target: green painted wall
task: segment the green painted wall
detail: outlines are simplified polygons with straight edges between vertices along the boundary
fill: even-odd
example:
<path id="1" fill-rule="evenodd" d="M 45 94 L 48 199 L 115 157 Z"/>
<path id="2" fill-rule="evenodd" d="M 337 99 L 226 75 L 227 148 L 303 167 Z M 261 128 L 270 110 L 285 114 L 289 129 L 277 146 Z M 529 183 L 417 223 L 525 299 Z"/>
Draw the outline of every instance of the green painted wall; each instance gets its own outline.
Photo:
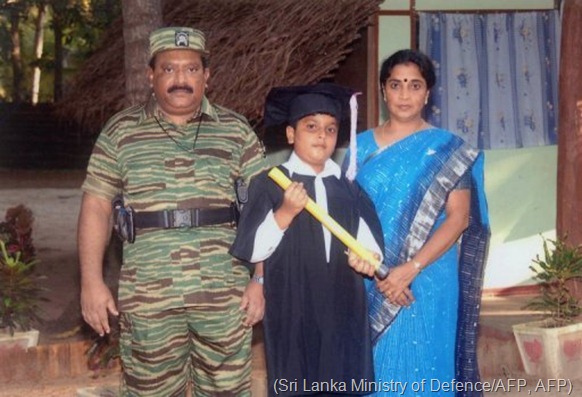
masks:
<path id="1" fill-rule="evenodd" d="M 486 164 L 486 190 L 490 199 L 489 210 L 491 223 L 496 232 L 492 240 L 494 245 L 529 237 L 534 233 L 546 232 L 555 228 L 556 208 L 557 146 L 540 147 L 512 150 L 490 150 L 485 152 Z"/>
<path id="2" fill-rule="evenodd" d="M 542 241 L 540 234 L 549 237 L 555 237 L 556 206 L 557 146 L 540 147 L 512 150 L 490 150 L 485 152 L 485 181 L 492 235 L 485 279 L 485 288 L 501 288 L 520 285 L 532 284 L 530 266 L 535 255 L 541 253 Z"/>

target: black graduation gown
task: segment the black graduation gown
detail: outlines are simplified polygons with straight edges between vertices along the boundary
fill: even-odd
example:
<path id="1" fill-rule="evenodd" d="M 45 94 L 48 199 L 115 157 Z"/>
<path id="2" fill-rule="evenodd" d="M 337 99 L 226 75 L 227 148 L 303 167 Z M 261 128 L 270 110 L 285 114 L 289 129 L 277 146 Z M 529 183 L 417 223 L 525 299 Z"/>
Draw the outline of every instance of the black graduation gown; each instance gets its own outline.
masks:
<path id="1" fill-rule="evenodd" d="M 306 211 L 302 211 L 292 222 L 274 253 L 264 263 L 266 310 L 264 320 L 266 358 L 270 396 L 274 394 L 274 383 L 280 395 L 293 395 L 314 394 L 318 390 L 326 390 L 327 382 L 335 382 L 335 391 L 345 385 L 347 394 L 367 394 L 354 388 L 354 384 L 374 380 L 372 353 L 368 320 L 367 300 L 362 276 L 351 269 L 347 263 L 346 247 L 336 238 L 332 236 L 329 264 L 326 260 L 322 225 Z M 383 249 L 381 229 L 373 204 L 355 182 L 350 182 L 342 175 L 341 179 L 332 176 L 323 178 L 327 193 L 329 214 L 352 235 L 356 236 L 360 216 L 366 220 L 379 245 Z M 249 200 L 242 212 L 237 234 L 230 253 L 247 262 L 252 254 L 256 230 L 270 210 L 275 211 L 282 203 L 283 191 L 265 172 L 254 179 L 249 188 Z M 315 198 L 314 177 L 294 174 L 292 180 L 303 182 L 311 198 Z M 286 379 L 288 385 L 276 384 Z M 280 168 L 288 176 L 288 170 Z"/>

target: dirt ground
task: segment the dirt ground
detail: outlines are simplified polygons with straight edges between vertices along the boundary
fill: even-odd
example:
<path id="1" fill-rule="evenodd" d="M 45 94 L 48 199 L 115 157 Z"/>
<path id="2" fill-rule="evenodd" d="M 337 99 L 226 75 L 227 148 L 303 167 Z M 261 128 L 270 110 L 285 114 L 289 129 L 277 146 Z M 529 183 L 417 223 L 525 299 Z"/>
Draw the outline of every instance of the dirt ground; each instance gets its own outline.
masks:
<path id="1" fill-rule="evenodd" d="M 39 261 L 37 271 L 43 276 L 42 285 L 46 290 L 45 296 L 49 300 L 41 303 L 43 323 L 38 325 L 40 332 L 40 344 L 54 343 L 91 338 L 91 333 L 84 325 L 81 318 L 79 304 L 79 276 L 76 245 L 76 224 L 80 206 L 81 194 L 80 188 L 84 175 L 84 171 L 26 171 L 0 170 L 0 215 L 3 219 L 6 209 L 21 204 L 28 206 L 33 212 L 35 218 L 32 237 Z M 77 390 L 82 387 L 100 387 L 118 383 L 118 376 L 115 372 L 98 376 L 90 374 L 81 377 L 61 379 L 48 379 L 41 382 L 25 381 L 3 385 L 0 389 L 0 397 L 23 396 L 77 396 Z"/>
<path id="2" fill-rule="evenodd" d="M 119 374 L 108 374 L 108 375 L 99 377 L 88 376 L 83 376 L 72 378 L 66 378 L 46 380 L 40 383 L 36 382 L 24 382 L 2 385 L 0 392 L 0 397 L 23 397 L 21 396 L 33 397 L 117 397 L 118 391 Z"/>

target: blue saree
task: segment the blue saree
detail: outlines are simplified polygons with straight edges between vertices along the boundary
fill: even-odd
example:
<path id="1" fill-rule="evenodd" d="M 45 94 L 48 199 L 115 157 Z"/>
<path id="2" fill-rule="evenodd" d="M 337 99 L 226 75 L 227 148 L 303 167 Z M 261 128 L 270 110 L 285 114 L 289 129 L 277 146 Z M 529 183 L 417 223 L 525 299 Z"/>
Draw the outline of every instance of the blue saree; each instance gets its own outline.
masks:
<path id="1" fill-rule="evenodd" d="M 483 157 L 480 152 L 470 147 L 460 138 L 444 130 L 432 128 L 411 135 L 385 148 L 378 148 L 371 129 L 358 135 L 357 163 L 358 169 L 357 180 L 375 204 L 382 226 L 385 244 L 385 264 L 390 267 L 406 262 L 416 254 L 444 220 L 444 209 L 449 192 L 456 188 L 471 188 L 471 204 L 469 225 L 459 242 L 417 276 L 411 287 L 416 301 L 408 308 L 402 309 L 389 303 L 375 287 L 374 282 L 368 282 L 369 314 L 372 330 L 376 379 L 382 390 L 376 395 L 452 395 L 451 381 L 460 382 L 461 388 L 456 387 L 456 396 L 481 396 L 480 392 L 472 390 L 479 377 L 477 362 L 477 336 L 484 263 L 490 234 L 483 184 Z"/>

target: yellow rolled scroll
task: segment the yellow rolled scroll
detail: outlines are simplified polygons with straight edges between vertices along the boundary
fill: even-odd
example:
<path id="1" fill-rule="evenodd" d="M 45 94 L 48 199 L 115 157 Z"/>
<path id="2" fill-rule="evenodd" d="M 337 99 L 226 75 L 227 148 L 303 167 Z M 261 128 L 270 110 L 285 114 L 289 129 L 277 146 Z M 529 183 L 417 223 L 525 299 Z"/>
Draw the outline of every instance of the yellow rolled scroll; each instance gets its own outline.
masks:
<path id="1" fill-rule="evenodd" d="M 310 214 L 320 222 L 337 238 L 353 252 L 363 259 L 367 261 L 376 268 L 376 275 L 380 278 L 385 278 L 388 273 L 388 269 L 383 263 L 376 259 L 372 253 L 368 250 L 352 236 L 339 224 L 322 208 L 309 197 L 305 208 Z M 283 190 L 287 189 L 292 182 L 280 169 L 274 167 L 269 171 L 268 176 L 276 182 Z"/>

